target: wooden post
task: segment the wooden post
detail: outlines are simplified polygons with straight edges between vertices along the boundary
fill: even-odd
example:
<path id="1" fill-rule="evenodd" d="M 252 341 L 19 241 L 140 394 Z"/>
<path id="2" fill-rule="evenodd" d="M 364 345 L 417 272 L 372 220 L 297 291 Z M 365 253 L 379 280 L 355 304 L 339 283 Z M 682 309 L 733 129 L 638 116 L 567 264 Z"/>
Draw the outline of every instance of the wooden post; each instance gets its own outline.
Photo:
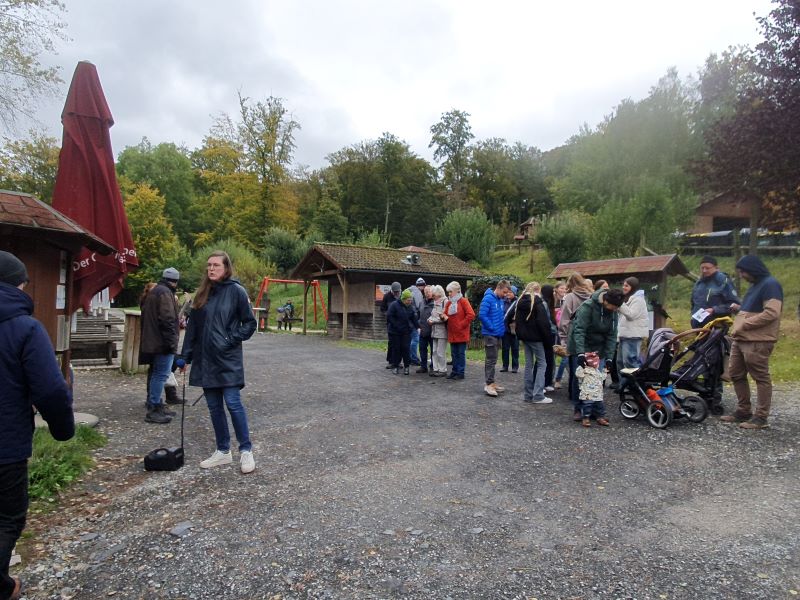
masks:
<path id="1" fill-rule="evenodd" d="M 307 300 L 308 292 L 310 284 L 309 280 L 304 280 L 303 284 L 304 288 L 303 301 L 303 309 L 302 313 L 303 317 L 303 335 L 307 335 Z"/>
<path id="2" fill-rule="evenodd" d="M 733 250 L 734 264 L 738 263 L 738 262 L 742 255 L 741 250 L 741 244 L 740 229 L 736 228 L 733 232 Z M 741 283 L 739 275 L 737 270 L 734 275 L 734 283 L 736 290 L 740 290 Z"/>
<path id="3" fill-rule="evenodd" d="M 749 250 L 749 254 L 754 256 L 757 255 L 758 229 L 760 220 L 761 208 L 760 200 L 756 200 L 751 206 L 750 229 Z"/>
<path id="4" fill-rule="evenodd" d="M 135 373 L 139 371 L 139 354 L 141 331 L 140 323 L 141 321 L 141 315 L 139 311 L 125 311 L 125 327 L 120 370 L 126 373 Z"/>
<path id="5" fill-rule="evenodd" d="M 342 288 L 343 296 L 342 332 L 342 338 L 343 340 L 347 339 L 348 321 L 349 295 L 349 291 L 346 279 L 346 274 L 337 272 L 337 277 Z"/>
<path id="6" fill-rule="evenodd" d="M 530 250 L 530 254 L 529 273 L 533 275 L 534 269 L 534 244 L 531 242 L 529 242 Z"/>

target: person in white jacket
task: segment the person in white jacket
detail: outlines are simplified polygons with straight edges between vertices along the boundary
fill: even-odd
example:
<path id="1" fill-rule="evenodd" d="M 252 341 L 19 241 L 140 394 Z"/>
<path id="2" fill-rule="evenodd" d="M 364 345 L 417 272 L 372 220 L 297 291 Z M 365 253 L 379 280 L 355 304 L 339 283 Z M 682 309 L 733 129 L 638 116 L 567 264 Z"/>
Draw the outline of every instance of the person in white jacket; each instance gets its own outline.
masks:
<path id="1" fill-rule="evenodd" d="M 620 374 L 621 389 L 625 385 L 620 371 L 624 368 L 638 368 L 641 364 L 640 356 L 643 340 L 649 336 L 649 322 L 647 306 L 644 291 L 639 288 L 639 280 L 635 277 L 629 277 L 624 280 L 622 289 L 626 299 L 619 309 L 617 361 L 617 367 Z"/>

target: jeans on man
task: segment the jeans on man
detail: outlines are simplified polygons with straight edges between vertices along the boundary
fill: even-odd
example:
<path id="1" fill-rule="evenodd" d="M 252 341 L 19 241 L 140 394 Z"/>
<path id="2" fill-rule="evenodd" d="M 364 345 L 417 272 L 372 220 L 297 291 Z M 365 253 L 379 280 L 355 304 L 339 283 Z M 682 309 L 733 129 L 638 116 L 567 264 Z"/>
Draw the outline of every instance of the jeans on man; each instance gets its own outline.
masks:
<path id="1" fill-rule="evenodd" d="M 538 401 L 544 399 L 545 365 L 545 354 L 543 342 L 524 341 L 524 349 L 526 362 L 524 372 L 524 399 L 527 401 Z"/>
<path id="2" fill-rule="evenodd" d="M 487 385 L 494 382 L 495 374 L 495 369 L 498 356 L 498 351 L 502 343 L 502 339 L 499 337 L 486 335 L 488 336 L 484 336 L 485 352 L 485 381 Z"/>
<path id="3" fill-rule="evenodd" d="M 164 391 L 164 385 L 171 371 L 173 363 L 174 354 L 156 354 L 152 356 L 150 383 L 148 393 L 148 403 L 152 405 L 157 405 L 161 403 L 161 397 Z"/>
<path id="4" fill-rule="evenodd" d="M 734 340 L 731 347 L 728 371 L 737 397 L 736 416 L 747 417 L 753 416 L 766 422 L 768 418 L 771 406 L 772 388 L 771 376 L 769 370 L 769 359 L 774 347 L 774 342 L 741 342 Z M 755 411 L 752 410 L 750 385 L 747 378 L 748 374 L 755 380 L 757 397 Z"/>
<path id="5" fill-rule="evenodd" d="M 414 329 L 411 334 L 410 343 L 410 358 L 412 364 L 420 364 L 419 350 L 418 349 L 420 337 L 418 329 Z"/>
<path id="6" fill-rule="evenodd" d="M 502 368 L 506 371 L 509 367 L 509 352 L 511 360 L 510 363 L 513 371 L 518 371 L 519 367 L 519 351 L 520 343 L 517 336 L 507 331 L 502 338 Z"/>
<path id="7" fill-rule="evenodd" d="M 230 435 L 225 410 L 226 406 L 230 416 L 239 446 L 239 451 L 252 451 L 252 445 L 250 439 L 246 411 L 241 401 L 240 390 L 239 386 L 220 388 L 203 388 L 215 435 L 217 450 L 227 453 L 230 449 Z"/>
<path id="8" fill-rule="evenodd" d="M 0 598 L 9 598 L 16 583 L 9 575 L 9 564 L 13 550 L 25 526 L 28 506 L 28 473 L 27 460 L 6 464 L 0 464 Z"/>
<path id="9" fill-rule="evenodd" d="M 465 373 L 466 357 L 466 350 L 467 342 L 461 342 L 459 343 L 450 343 L 452 362 L 452 373 L 463 377 Z"/>

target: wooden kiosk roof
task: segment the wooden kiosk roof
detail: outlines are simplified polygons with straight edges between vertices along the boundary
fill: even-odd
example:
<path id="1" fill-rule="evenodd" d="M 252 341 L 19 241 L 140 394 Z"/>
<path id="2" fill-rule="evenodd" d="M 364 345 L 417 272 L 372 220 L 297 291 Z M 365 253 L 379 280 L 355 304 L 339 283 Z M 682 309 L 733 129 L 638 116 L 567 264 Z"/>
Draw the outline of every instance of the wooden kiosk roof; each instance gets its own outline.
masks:
<path id="1" fill-rule="evenodd" d="M 689 271 L 676 254 L 612 259 L 559 264 L 549 275 L 548 278 L 555 279 L 566 277 L 576 271 L 585 277 L 598 277 L 629 276 L 650 273 L 664 273 L 671 276 L 689 276 Z"/>
<path id="2" fill-rule="evenodd" d="M 326 243 L 318 243 L 313 245 L 306 255 L 293 270 L 291 278 L 302 279 L 317 279 L 331 277 L 344 272 L 363 272 L 405 274 L 419 276 L 431 275 L 446 276 L 457 278 L 472 278 L 485 276 L 483 272 L 475 268 L 453 255 L 429 251 L 425 252 L 413 252 L 403 249 L 397 249 Z M 416 254 L 419 258 L 418 263 L 412 263 L 406 259 L 412 254 Z"/>

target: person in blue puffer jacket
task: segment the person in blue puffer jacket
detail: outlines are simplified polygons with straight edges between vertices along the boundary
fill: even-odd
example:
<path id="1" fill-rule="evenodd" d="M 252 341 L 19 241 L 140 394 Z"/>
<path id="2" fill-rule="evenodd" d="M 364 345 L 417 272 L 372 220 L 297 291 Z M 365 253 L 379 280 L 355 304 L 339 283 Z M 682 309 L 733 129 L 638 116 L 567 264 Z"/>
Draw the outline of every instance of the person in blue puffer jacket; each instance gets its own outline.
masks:
<path id="1" fill-rule="evenodd" d="M 494 380 L 498 351 L 502 344 L 502 340 L 506 330 L 504 319 L 505 315 L 504 299 L 510 288 L 510 283 L 506 280 L 502 280 L 497 283 L 495 288 L 486 290 L 479 308 L 479 316 L 485 349 L 485 382 L 484 391 L 488 396 L 496 397 L 498 393 L 504 391 L 503 387 L 496 384 Z"/>
<path id="2" fill-rule="evenodd" d="M 31 455 L 34 426 L 34 409 L 38 410 L 55 440 L 64 441 L 73 437 L 75 429 L 71 391 L 60 370 L 48 335 L 41 323 L 32 317 L 33 301 L 23 290 L 28 281 L 26 266 L 14 255 L 0 250 L 0 390 L 0 510 L 0 598 L 19 598 L 21 585 L 19 579 L 10 577 L 8 572 L 12 551 L 24 528 L 28 506 L 28 459 Z"/>

